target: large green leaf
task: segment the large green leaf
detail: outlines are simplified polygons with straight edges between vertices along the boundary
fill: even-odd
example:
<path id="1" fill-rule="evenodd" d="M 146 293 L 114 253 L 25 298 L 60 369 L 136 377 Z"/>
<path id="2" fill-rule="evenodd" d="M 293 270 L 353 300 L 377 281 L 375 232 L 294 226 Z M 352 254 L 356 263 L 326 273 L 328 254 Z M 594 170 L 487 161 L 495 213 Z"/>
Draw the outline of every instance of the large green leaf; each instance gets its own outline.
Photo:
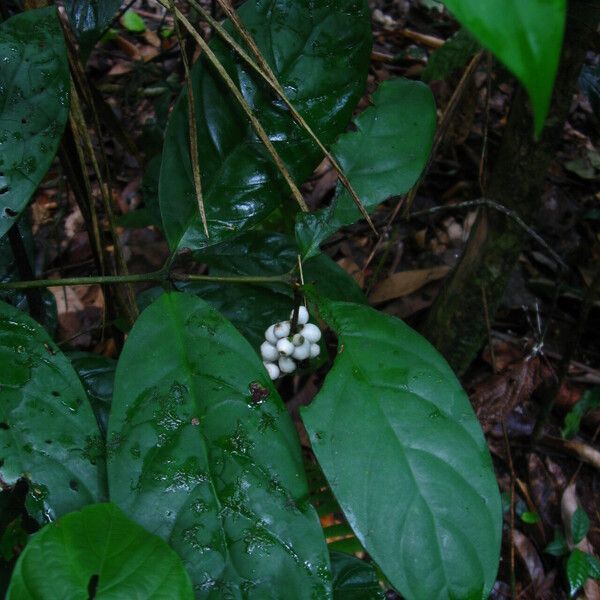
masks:
<path id="1" fill-rule="evenodd" d="M 173 111 L 166 135 L 160 181 L 159 198 L 165 233 L 171 247 L 201 248 L 222 241 L 261 220 L 283 202 L 291 202 L 289 189 L 234 98 L 205 60 L 201 58 L 192 69 L 199 158 L 210 239 L 206 239 L 203 232 L 194 190 L 189 152 L 187 95 L 184 89 Z M 325 144 L 329 144 L 343 131 L 364 88 L 371 49 L 370 19 L 366 0 L 249 0 L 239 8 L 239 13 L 290 99 Z M 244 65 L 219 39 L 214 39 L 211 46 L 238 86 L 250 106 L 254 110 L 294 179 L 301 184 L 323 158 L 316 145 L 291 118 L 285 106 L 253 71 Z"/>
<path id="2" fill-rule="evenodd" d="M 566 0 L 469 0 L 444 0 L 446 5 L 460 22 L 511 71 L 524 84 L 531 98 L 535 115 L 535 128 L 537 135 L 541 132 L 549 107 L 561 50 L 565 25 L 566 11 Z"/>
<path id="3" fill-rule="evenodd" d="M 65 516 L 44 528 L 33 536 L 17 562 L 7 595 L 7 600 L 43 600 L 96 598 L 103 600 L 141 599 L 148 600 L 190 600 L 194 597 L 190 579 L 176 553 L 162 540 L 131 521 L 113 504 L 96 504 Z"/>
<path id="4" fill-rule="evenodd" d="M 383 600 L 384 595 L 378 581 L 377 575 L 372 565 L 351 555 L 346 554 L 339 552 L 331 552 L 330 554 L 333 579 L 333 586 L 334 600 Z"/>
<path id="5" fill-rule="evenodd" d="M 4 235 L 24 208 L 47 171 L 56 153 L 69 112 L 69 71 L 64 41 L 55 6 L 28 11 L 12 17 L 0 25 L 0 54 L 2 61 L 0 76 L 0 236 Z"/>
<path id="6" fill-rule="evenodd" d="M 130 517 L 165 539 L 183 557 L 199 598 L 329 598 L 328 554 L 318 519 L 308 499 L 298 440 L 293 425 L 257 354 L 228 321 L 196 296 L 176 292 L 163 295 L 141 314 L 126 343 L 118 365 L 109 431 L 109 478 L 111 499 L 118 503 Z"/>
<path id="7" fill-rule="evenodd" d="M 110 25 L 117 11 L 122 4 L 122 0 L 65 0 L 65 7 L 73 29 L 80 43 L 80 50 L 83 56 L 87 57 L 96 43 L 100 38 L 104 32 Z"/>
<path id="8" fill-rule="evenodd" d="M 436 108 L 431 91 L 425 84 L 405 79 L 395 79 L 383 83 L 373 97 L 374 104 L 355 119 L 356 131 L 342 135 L 332 149 L 344 171 L 367 210 L 371 210 L 392 195 L 399 195 L 408 191 L 418 179 L 429 158 L 436 126 Z M 299 214 L 296 229 L 296 237 L 303 256 L 308 257 L 317 253 L 321 242 L 341 227 L 352 223 L 361 217 L 346 189 L 340 186 L 337 194 L 330 206 L 312 213 Z"/>
<path id="9" fill-rule="evenodd" d="M 315 454 L 350 524 L 372 558 L 376 561 L 392 584 L 408 599 L 482 599 L 491 590 L 498 565 L 501 534 L 501 504 L 490 457 L 481 431 L 465 393 L 446 362 L 427 341 L 399 320 L 364 306 L 318 301 L 322 315 L 339 335 L 338 356 L 317 398 L 302 414 Z"/>
<path id="10" fill-rule="evenodd" d="M 70 363 L 53 342 L 43 328 L 26 315 L 9 305 L 0 302 L 0 476 L 3 486 L 12 486 L 21 478 L 28 480 L 31 505 L 39 507 L 33 516 L 39 520 L 52 519 L 90 503 L 104 500 L 105 492 L 102 446 L 96 421 L 81 384 Z"/>

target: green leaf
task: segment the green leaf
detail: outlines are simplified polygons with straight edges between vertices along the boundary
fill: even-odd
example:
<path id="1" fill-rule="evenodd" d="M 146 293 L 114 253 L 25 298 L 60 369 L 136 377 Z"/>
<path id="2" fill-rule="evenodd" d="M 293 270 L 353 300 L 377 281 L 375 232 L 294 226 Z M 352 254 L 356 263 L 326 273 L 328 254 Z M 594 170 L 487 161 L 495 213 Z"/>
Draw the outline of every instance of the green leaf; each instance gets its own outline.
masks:
<path id="1" fill-rule="evenodd" d="M 588 562 L 589 570 L 589 577 L 596 579 L 600 579 L 600 561 L 594 556 L 590 554 L 586 554 Z"/>
<path id="2" fill-rule="evenodd" d="M 95 44 L 109 27 L 117 11 L 122 4 L 122 0 L 65 0 L 65 7 L 72 27 L 77 37 L 80 44 L 80 51 L 84 58 L 87 58 Z"/>
<path id="3" fill-rule="evenodd" d="M 54 600 L 58 598 L 84 599 L 89 598 L 108 599 L 131 598 L 192 600 L 194 596 L 190 580 L 177 554 L 162 540 L 131 521 L 113 504 L 96 504 L 65 516 L 44 528 L 33 536 L 17 562 L 8 591 L 7 600 Z"/>
<path id="4" fill-rule="evenodd" d="M 580 507 L 578 507 L 573 514 L 571 521 L 571 532 L 574 544 L 577 545 L 587 535 L 590 524 L 588 514 Z"/>
<path id="5" fill-rule="evenodd" d="M 552 92 L 559 61 L 566 19 L 566 0 L 485 0 L 444 0 L 446 5 L 461 24 L 465 27 L 487 48 L 523 83 L 529 94 L 534 110 L 536 136 L 541 132 L 549 109 Z"/>
<path id="6" fill-rule="evenodd" d="M 164 229 L 171 248 L 186 247 L 197 249 L 218 243 L 237 234 L 263 219 L 283 202 L 292 202 L 289 189 L 237 103 L 214 70 L 202 58 L 192 68 L 192 79 L 196 111 L 199 160 L 210 238 L 206 239 L 202 229 L 193 183 L 189 152 L 187 93 L 183 91 L 172 113 L 165 140 L 159 193 Z M 370 18 L 366 0 L 249 0 L 239 8 L 239 14 L 291 100 L 325 145 L 331 144 L 347 125 L 353 110 L 364 89 L 371 50 Z M 311 139 L 291 118 L 283 102 L 276 98 L 260 78 L 218 39 L 213 39 L 211 47 L 228 71 L 261 122 L 292 176 L 298 184 L 307 179 L 322 158 L 322 154 Z"/>
<path id="7" fill-rule="evenodd" d="M 569 549 L 566 540 L 564 536 L 560 530 L 556 530 L 554 535 L 554 539 L 548 544 L 544 550 L 545 553 L 558 557 L 563 556 L 567 554 Z"/>
<path id="8" fill-rule="evenodd" d="M 563 437 L 570 438 L 578 433 L 580 426 L 581 420 L 586 413 L 594 409 L 600 408 L 600 386 L 585 392 L 577 403 L 573 407 L 570 412 L 566 415 L 562 432 Z"/>
<path id="9" fill-rule="evenodd" d="M 95 415 L 101 432 L 104 438 L 106 437 L 109 416 L 112 399 L 115 373 L 117 362 L 112 359 L 96 354 L 84 352 L 72 352 L 67 354 L 83 385 Z"/>
<path id="10" fill-rule="evenodd" d="M 183 559 L 201 598 L 255 598 L 278 597 L 284 589 L 288 599 L 328 597 L 329 582 L 328 555 L 317 515 L 308 500 L 299 444 L 294 427 L 258 356 L 232 325 L 200 299 L 188 294 L 171 293 L 163 295 L 141 314 L 128 338 L 118 365 L 109 430 L 110 456 L 108 466 L 111 497 L 129 516 L 167 540 Z"/>
<path id="11" fill-rule="evenodd" d="M 467 30 L 461 29 L 444 43 L 440 48 L 433 52 L 422 74 L 422 80 L 426 82 L 445 79 L 456 70 L 463 67 L 472 56 L 480 50 L 480 45 Z"/>
<path id="12" fill-rule="evenodd" d="M 29 483 L 29 506 L 37 506 L 37 512 L 31 516 L 39 520 L 50 520 L 90 503 L 105 499 L 105 486 L 102 459 L 98 454 L 102 447 L 96 422 L 84 390 L 71 365 L 42 327 L 25 314 L 4 303 L 0 304 L 0 443 L 3 450 L 0 473 L 3 486 L 11 486 L 24 477 Z"/>
<path id="13" fill-rule="evenodd" d="M 355 119 L 356 131 L 342 135 L 332 149 L 344 171 L 367 210 L 372 210 L 379 204 L 391 196 L 405 193 L 415 184 L 427 162 L 431 150 L 436 124 L 436 108 L 431 91 L 425 84 L 405 79 L 395 79 L 383 83 L 373 97 L 374 106 L 367 109 Z M 321 242 L 341 227 L 352 223 L 360 218 L 360 214 L 347 191 L 340 186 L 336 197 L 330 206 L 312 213 L 302 213 L 297 217 L 296 236 L 303 257 L 309 257 L 317 253 Z"/>
<path id="14" fill-rule="evenodd" d="M 331 552 L 330 555 L 333 578 L 333 596 L 334 600 L 384 600 L 384 595 L 378 581 L 377 575 L 372 565 L 365 561 L 358 559 L 353 556 L 337 552 Z"/>
<path id="15" fill-rule="evenodd" d="M 530 524 L 534 524 L 540 522 L 540 517 L 537 513 L 529 511 L 526 511 L 521 514 L 521 520 L 525 523 Z"/>
<path id="16" fill-rule="evenodd" d="M 123 15 L 121 19 L 122 25 L 129 31 L 135 33 L 142 33 L 146 30 L 146 26 L 144 21 L 136 11 L 132 10 L 127 10 Z"/>
<path id="17" fill-rule="evenodd" d="M 70 78 L 65 46 L 55 7 L 30 10 L 15 16 L 0 24 L 0 55 L 2 59 L 2 71 L 0 89 L 0 237 L 4 235 L 27 205 L 32 195 L 48 170 L 56 153 L 69 112 L 69 100 Z"/>
<path id="18" fill-rule="evenodd" d="M 399 320 L 364 306 L 319 300 L 321 315 L 338 334 L 338 356 L 320 392 L 311 405 L 301 413 L 315 454 L 348 521 L 359 539 L 390 581 L 404 596 L 415 599 L 446 598 L 483 598 L 491 590 L 498 566 L 502 523 L 501 503 L 492 465 L 482 432 L 465 393 L 446 362 L 427 341 Z"/>
<path id="19" fill-rule="evenodd" d="M 577 592 L 584 584 L 590 575 L 590 565 L 586 553 L 578 549 L 574 549 L 568 559 L 566 568 L 569 584 L 571 597 L 575 596 Z"/>

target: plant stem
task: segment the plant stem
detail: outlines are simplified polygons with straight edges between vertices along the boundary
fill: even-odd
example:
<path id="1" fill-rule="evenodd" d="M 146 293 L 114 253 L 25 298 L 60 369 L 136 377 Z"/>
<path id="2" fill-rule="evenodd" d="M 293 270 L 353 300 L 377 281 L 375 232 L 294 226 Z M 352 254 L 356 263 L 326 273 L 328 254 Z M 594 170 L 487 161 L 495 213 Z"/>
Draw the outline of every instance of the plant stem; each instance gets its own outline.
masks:
<path id="1" fill-rule="evenodd" d="M 197 136 L 197 125 L 192 81 L 189 63 L 185 47 L 184 39 L 180 29 L 179 22 L 175 13 L 176 8 L 173 0 L 169 0 L 170 9 L 173 14 L 175 31 L 179 44 L 185 73 L 188 104 L 188 127 L 190 158 L 191 162 L 195 192 L 199 210 L 205 234 L 208 240 L 209 233 L 205 208 L 202 190 L 200 169 Z"/>
<path id="2" fill-rule="evenodd" d="M 149 282 L 163 283 L 168 282 L 192 282 L 197 281 L 236 284 L 284 283 L 292 286 L 292 278 L 291 273 L 274 276 L 219 276 L 173 273 L 169 273 L 164 269 L 152 273 L 87 277 L 79 277 L 23 281 L 0 283 L 0 291 L 11 290 L 24 290 L 63 286 L 83 286 L 101 284 L 127 284 Z"/>

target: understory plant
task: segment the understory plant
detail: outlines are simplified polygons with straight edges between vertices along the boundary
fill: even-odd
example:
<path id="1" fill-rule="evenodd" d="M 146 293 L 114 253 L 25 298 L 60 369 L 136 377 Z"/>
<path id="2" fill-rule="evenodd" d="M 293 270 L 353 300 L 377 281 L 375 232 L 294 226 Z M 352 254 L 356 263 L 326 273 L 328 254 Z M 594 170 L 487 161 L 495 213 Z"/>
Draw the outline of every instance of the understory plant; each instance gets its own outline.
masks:
<path id="1" fill-rule="evenodd" d="M 384 597 L 381 582 L 411 599 L 486 598 L 494 584 L 499 559 L 502 517 L 500 498 L 484 436 L 463 389 L 444 359 L 425 339 L 400 320 L 370 308 L 357 284 L 320 249 L 321 243 L 342 227 L 365 217 L 390 196 L 404 195 L 418 181 L 429 159 L 436 128 L 436 109 L 430 89 L 422 82 L 398 78 L 380 84 L 367 108 L 352 118 L 365 88 L 371 52 L 370 14 L 366 0 L 248 0 L 235 12 L 227 0 L 218 0 L 228 19 L 220 25 L 195 1 L 186 4 L 213 27 L 212 41 L 207 45 L 181 4 L 161 0 L 176 25 L 172 34 L 200 45 L 200 57 L 192 66 L 183 52 L 186 81 L 169 117 L 161 156 L 148 161 L 146 209 L 167 239 L 171 257 L 159 272 L 132 276 L 125 272 L 109 196 L 101 185 L 99 200 L 91 194 L 88 161 L 96 178 L 102 179 L 84 118 L 99 126 L 97 109 L 83 63 L 122 3 L 66 0 L 66 20 L 53 5 L 16 13 L 0 25 L 0 233 L 3 246 L 0 315 L 0 481 L 4 501 L 2 553 L 13 570 L 6 598 L 331 598 L 364 600 Z M 60 148 L 61 164 L 78 190 L 99 272 L 91 278 L 25 281 L 15 265 L 32 253 L 26 208 Z M 558 59 L 565 3 L 536 1 L 556 20 L 551 36 L 526 9 L 497 51 L 506 12 L 501 3 L 447 2 L 460 20 L 524 82 L 533 100 L 538 132 L 544 121 Z M 51 303 L 38 291 L 46 286 L 101 283 L 126 338 L 118 361 L 84 353 L 65 353 L 55 343 Z M 293 367 L 303 374 L 331 365 L 314 400 L 300 413 L 313 453 L 303 454 L 293 422 L 272 378 L 287 373 L 281 366 L 267 369 L 259 352 L 271 325 L 287 323 L 270 347 L 298 358 Z M 339 178 L 331 204 L 311 213 L 298 189 L 325 157 Z M 291 354 L 303 342 L 304 310 L 319 330 L 305 354 Z M 131 284 L 151 281 L 154 285 L 134 299 Z M 334 513 L 338 522 L 324 530 L 318 516 Z M 104 238 L 112 239 L 115 261 L 106 259 Z M 24 502 L 25 514 L 8 506 L 17 495 Z M 98 211 L 111 225 L 98 236 Z M 209 274 L 198 275 L 197 263 L 209 266 Z M 524 48 L 522 38 L 537 42 Z"/>

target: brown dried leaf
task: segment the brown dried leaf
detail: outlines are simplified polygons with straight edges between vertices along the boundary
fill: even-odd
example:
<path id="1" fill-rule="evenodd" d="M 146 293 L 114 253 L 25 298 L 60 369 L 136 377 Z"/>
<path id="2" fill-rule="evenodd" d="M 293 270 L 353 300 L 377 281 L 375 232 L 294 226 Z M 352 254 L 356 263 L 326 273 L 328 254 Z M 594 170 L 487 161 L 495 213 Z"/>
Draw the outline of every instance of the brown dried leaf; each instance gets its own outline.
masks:
<path id="1" fill-rule="evenodd" d="M 406 271 L 396 273 L 377 284 L 370 295 L 369 299 L 372 304 L 377 304 L 406 296 L 418 290 L 431 282 L 444 278 L 451 269 L 447 266 L 438 266 L 425 269 Z"/>
<path id="2" fill-rule="evenodd" d="M 527 570 L 530 579 L 535 589 L 539 589 L 543 587 L 546 577 L 543 565 L 540 557 L 534 545 L 528 537 L 518 530 L 513 530 L 513 537 L 515 548 L 519 556 Z"/>

